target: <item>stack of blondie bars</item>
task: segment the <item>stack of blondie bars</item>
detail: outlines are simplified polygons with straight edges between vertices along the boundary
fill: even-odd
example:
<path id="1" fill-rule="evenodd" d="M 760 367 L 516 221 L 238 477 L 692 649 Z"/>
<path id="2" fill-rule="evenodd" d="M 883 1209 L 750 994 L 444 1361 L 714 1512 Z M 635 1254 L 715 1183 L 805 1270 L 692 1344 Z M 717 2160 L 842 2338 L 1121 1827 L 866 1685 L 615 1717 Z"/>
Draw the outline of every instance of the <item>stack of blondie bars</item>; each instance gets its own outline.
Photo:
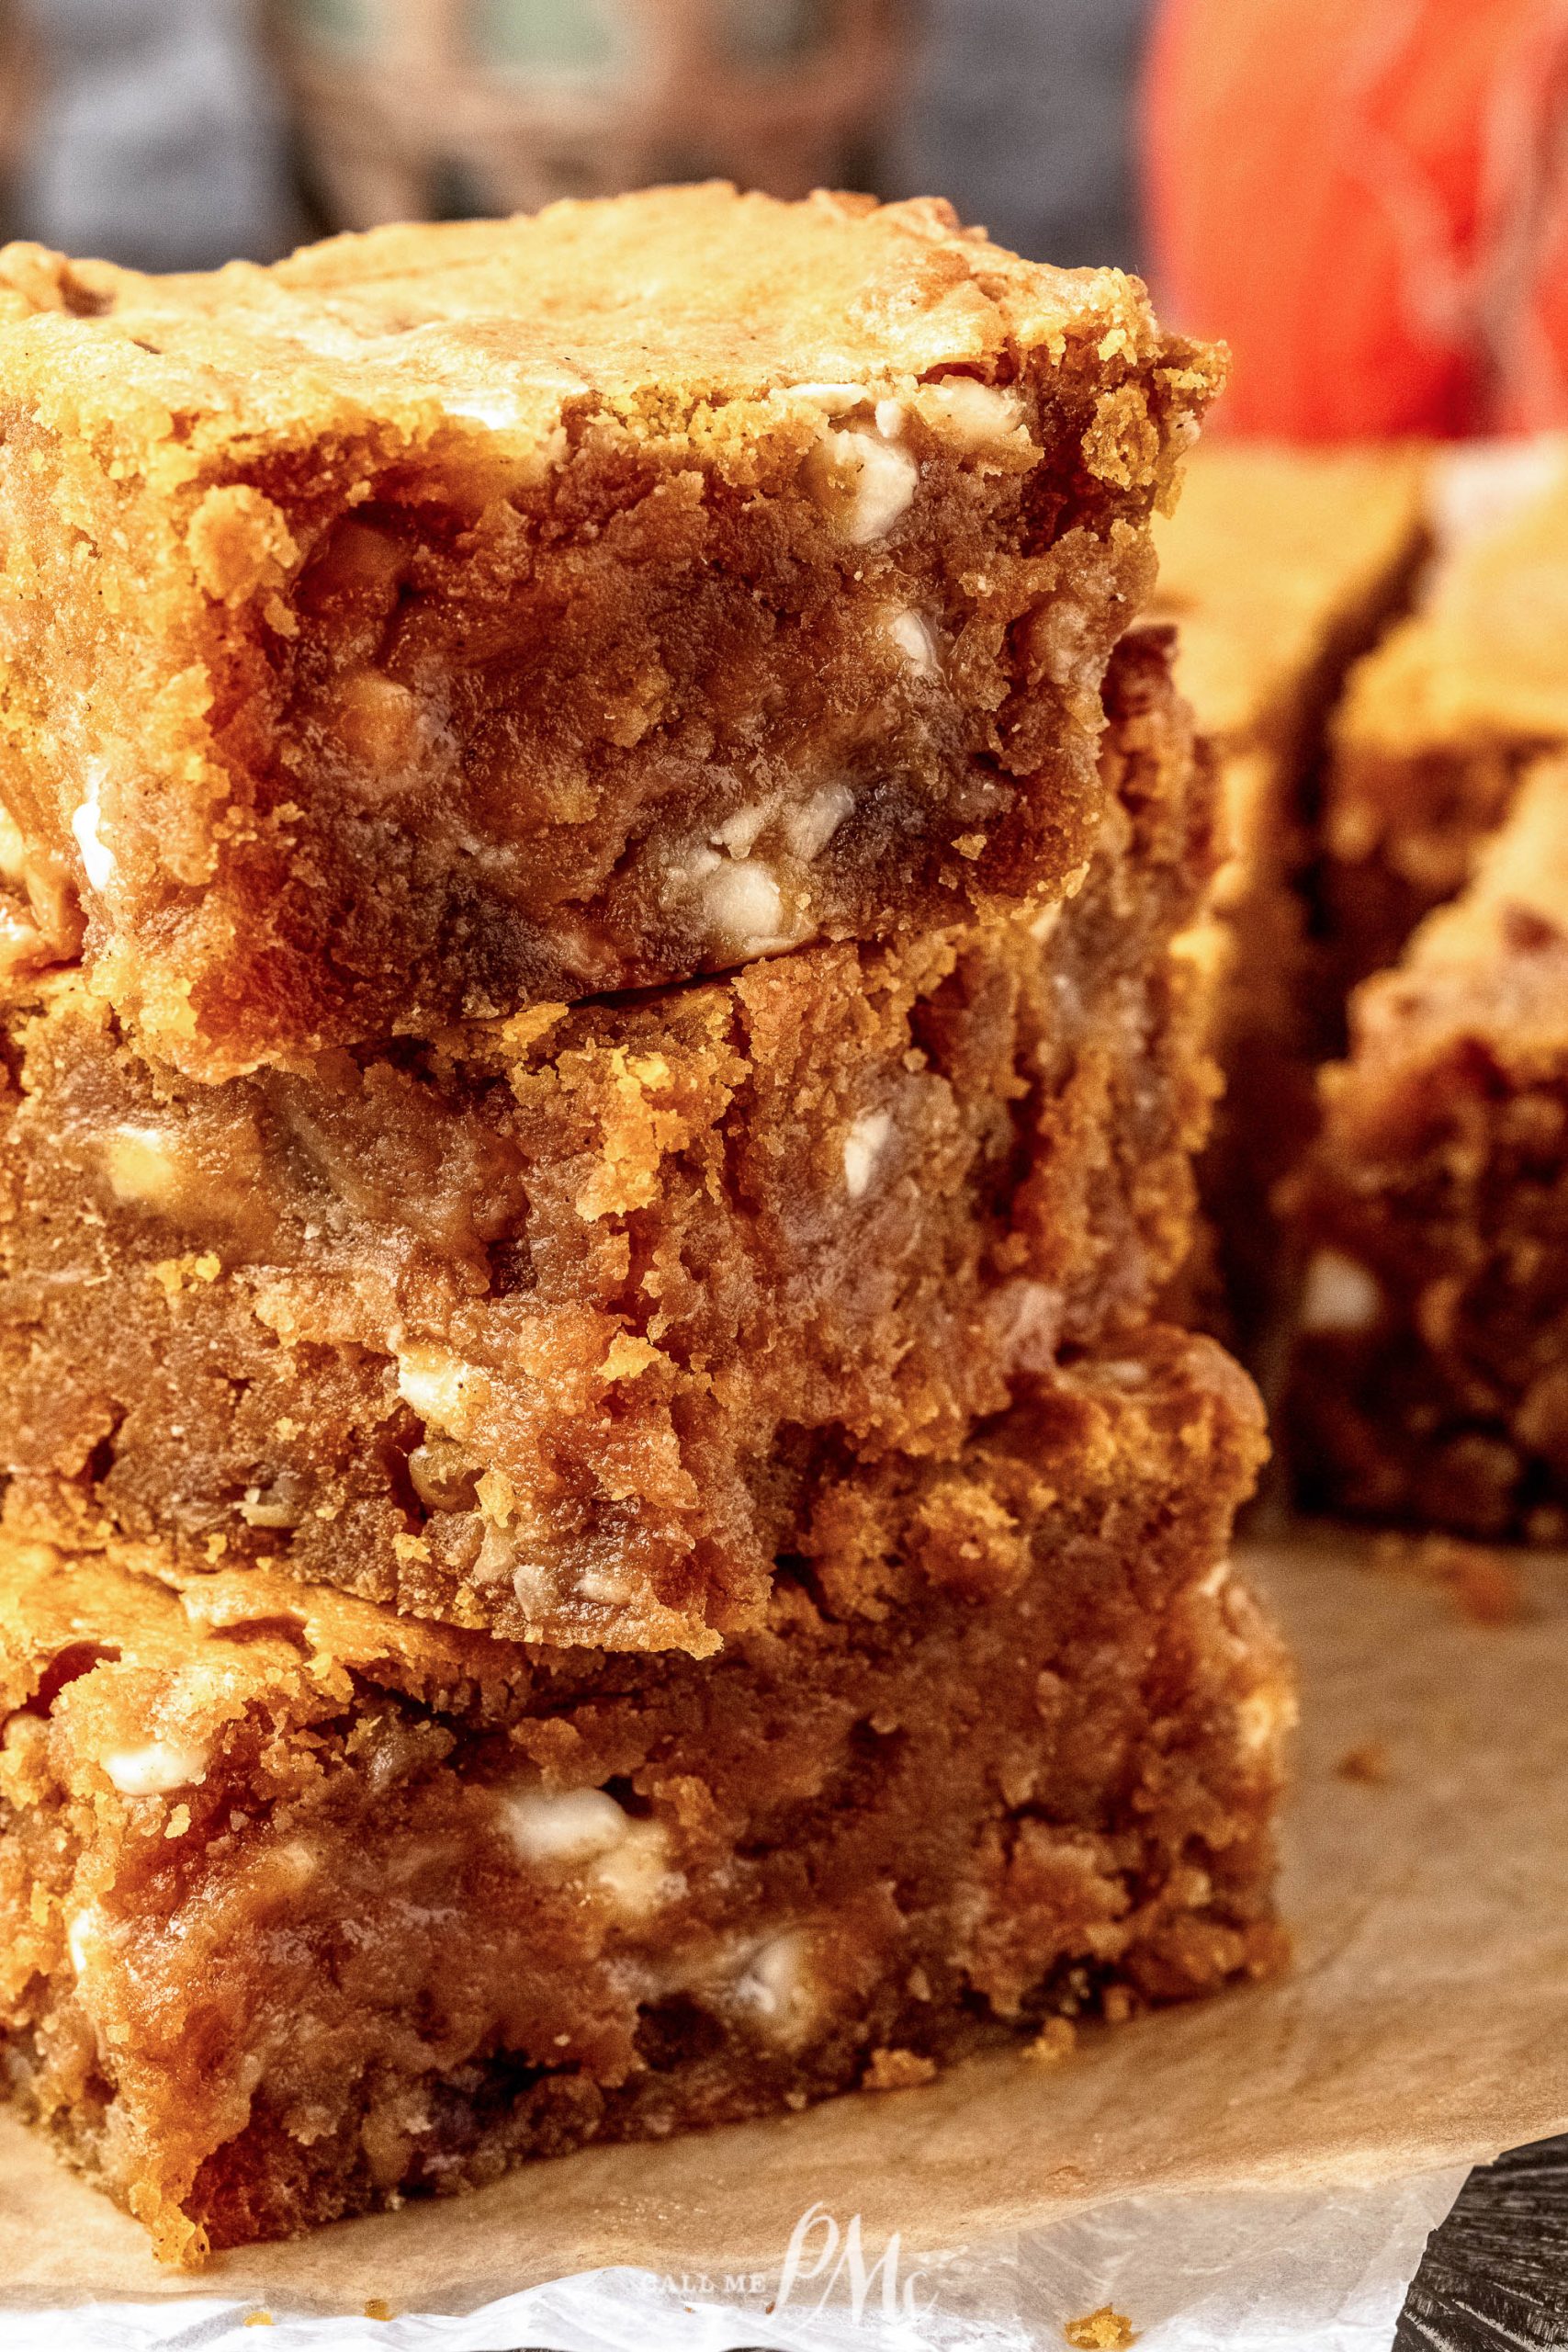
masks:
<path id="1" fill-rule="evenodd" d="M 712 187 L 554 209 L 531 221 L 379 232 L 207 277 L 163 281 L 13 246 L 0 259 L 0 781 L 6 884 L 0 1569 L 0 2029 L 10 2090 L 176 2257 L 491 2177 L 519 2157 L 919 2081 L 985 2031 L 1190 1995 L 1272 1964 L 1269 1840 L 1290 1678 L 1276 1640 L 1226 1564 L 1229 1524 L 1263 1451 L 1256 1397 L 1215 1344 L 1159 1325 L 1154 1302 L 1190 1245 L 1193 1153 L 1213 1090 L 1179 956 L 1214 859 L 1213 790 L 1159 632 L 1125 633 L 1150 586 L 1149 525 L 1212 387 L 1211 356 L 1160 334 L 1135 283 L 1024 265 L 931 204 L 774 203 Z"/>

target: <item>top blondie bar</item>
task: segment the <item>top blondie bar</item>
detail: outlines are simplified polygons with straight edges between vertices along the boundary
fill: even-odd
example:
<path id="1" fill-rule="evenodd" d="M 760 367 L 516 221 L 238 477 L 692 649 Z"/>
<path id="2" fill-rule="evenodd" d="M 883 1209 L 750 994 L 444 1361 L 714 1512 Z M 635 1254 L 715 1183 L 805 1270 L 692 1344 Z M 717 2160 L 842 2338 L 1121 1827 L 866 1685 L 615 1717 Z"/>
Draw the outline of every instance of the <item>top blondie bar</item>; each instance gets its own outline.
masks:
<path id="1" fill-rule="evenodd" d="M 1105 659 L 1151 585 L 1148 525 L 1216 381 L 1214 354 L 1161 333 L 1135 279 L 1030 265 L 961 226 L 946 205 L 822 195 L 791 205 L 712 185 L 554 206 L 533 219 L 384 229 L 310 247 L 276 265 L 163 279 L 15 244 L 0 254 L 0 776 L 11 962 L 86 959 L 148 1051 L 209 1079 L 353 1041 L 682 978 L 821 938 L 877 938 L 999 900 L 1062 896 L 1086 862 L 1100 808 L 1095 761 Z"/>

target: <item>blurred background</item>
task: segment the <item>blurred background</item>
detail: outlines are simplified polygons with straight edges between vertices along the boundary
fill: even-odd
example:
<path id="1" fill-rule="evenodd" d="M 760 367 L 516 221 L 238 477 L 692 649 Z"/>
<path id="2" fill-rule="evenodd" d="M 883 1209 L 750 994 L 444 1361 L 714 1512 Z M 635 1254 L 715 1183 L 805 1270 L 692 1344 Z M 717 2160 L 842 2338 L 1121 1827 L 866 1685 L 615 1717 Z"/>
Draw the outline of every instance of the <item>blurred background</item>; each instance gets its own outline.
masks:
<path id="1" fill-rule="evenodd" d="M 890 196 L 934 190 L 1032 258 L 1145 268 L 1173 322 L 1228 337 L 1236 356 L 1230 425 L 1321 440 L 1370 433 L 1529 430 L 1568 419 L 1568 0 L 0 0 L 0 225 L 6 233 L 158 270 L 269 257 L 329 229 L 529 209 L 552 198 L 716 174 L 789 196 L 825 181 Z"/>

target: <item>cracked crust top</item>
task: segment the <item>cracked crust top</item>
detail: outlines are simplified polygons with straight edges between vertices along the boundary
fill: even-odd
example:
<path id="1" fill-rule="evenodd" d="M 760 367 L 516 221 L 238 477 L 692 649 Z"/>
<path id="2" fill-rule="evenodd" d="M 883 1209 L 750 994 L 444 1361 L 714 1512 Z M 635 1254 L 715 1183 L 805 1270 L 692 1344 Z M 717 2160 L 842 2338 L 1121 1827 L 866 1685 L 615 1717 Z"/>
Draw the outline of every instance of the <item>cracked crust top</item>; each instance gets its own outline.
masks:
<path id="1" fill-rule="evenodd" d="M 942 369 L 1008 378 L 1034 352 L 1060 363 L 1072 349 L 1115 384 L 1156 363 L 1174 363 L 1199 401 L 1214 390 L 1215 355 L 1161 338 L 1141 284 L 1114 270 L 1064 270 L 1026 262 L 961 226 L 947 204 L 928 198 L 879 207 L 871 198 L 822 192 L 794 205 L 715 183 L 549 207 L 536 218 L 381 228 L 310 246 L 267 268 L 236 262 L 212 274 L 159 277 L 16 243 L 0 254 L 0 379 L 60 428 L 162 440 L 176 479 L 215 448 L 253 440 L 279 446 L 371 413 L 423 438 L 432 416 L 543 448 L 570 400 L 647 416 L 663 432 L 679 412 L 758 400 L 784 388 L 906 382 Z M 1106 417 L 1107 480 L 1127 460 L 1122 419 Z M 746 420 L 718 406 L 702 419 L 702 433 L 723 440 Z"/>

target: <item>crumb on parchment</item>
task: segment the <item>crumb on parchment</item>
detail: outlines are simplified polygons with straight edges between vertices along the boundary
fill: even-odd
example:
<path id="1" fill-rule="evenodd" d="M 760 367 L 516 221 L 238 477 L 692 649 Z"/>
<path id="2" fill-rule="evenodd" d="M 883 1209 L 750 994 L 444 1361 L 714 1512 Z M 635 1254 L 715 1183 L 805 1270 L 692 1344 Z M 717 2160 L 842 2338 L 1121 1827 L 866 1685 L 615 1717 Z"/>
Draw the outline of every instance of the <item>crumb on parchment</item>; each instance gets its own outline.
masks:
<path id="1" fill-rule="evenodd" d="M 932 2080 L 938 2070 L 935 2060 L 906 2049 L 882 2047 L 874 2052 L 862 2079 L 862 2088 L 873 2091 L 892 2091 L 918 2086 Z"/>
<path id="2" fill-rule="evenodd" d="M 1138 2336 L 1126 2317 L 1109 2305 L 1103 2305 L 1092 2312 L 1066 2324 L 1063 2331 L 1065 2341 L 1078 2352 L 1124 2352 L 1138 2342 Z"/>
<path id="3" fill-rule="evenodd" d="M 1379 1566 L 1445 1587 L 1461 1614 L 1479 1625 L 1498 1626 L 1516 1623 L 1525 1612 L 1526 1601 L 1518 1562 L 1505 1549 L 1438 1534 L 1410 1537 L 1393 1534 L 1379 1539 L 1372 1555 Z"/>
<path id="4" fill-rule="evenodd" d="M 1036 2038 L 1024 2047 L 1023 2056 L 1035 2064 L 1055 2065 L 1072 2053 L 1077 2042 L 1077 2030 L 1071 2020 L 1063 2017 L 1054 2017 L 1045 2021 Z"/>
<path id="5" fill-rule="evenodd" d="M 1348 1781 L 1371 1786 L 1384 1786 L 1393 1777 L 1391 1758 L 1386 1743 L 1373 1739 L 1351 1747 L 1341 1755 L 1336 1767 L 1338 1776 Z"/>

